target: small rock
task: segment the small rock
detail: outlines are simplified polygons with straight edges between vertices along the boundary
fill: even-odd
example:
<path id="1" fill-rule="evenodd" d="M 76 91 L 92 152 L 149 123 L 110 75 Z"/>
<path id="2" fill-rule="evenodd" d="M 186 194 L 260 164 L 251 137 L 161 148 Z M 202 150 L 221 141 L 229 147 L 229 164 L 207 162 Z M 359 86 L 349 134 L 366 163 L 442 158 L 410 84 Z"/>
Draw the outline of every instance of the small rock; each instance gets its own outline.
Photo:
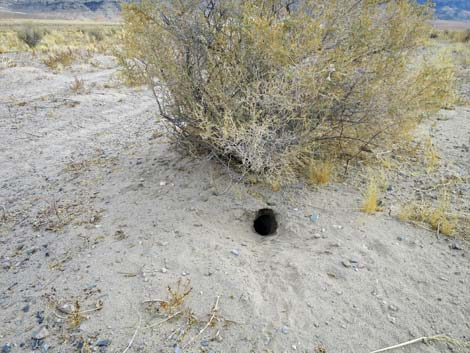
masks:
<path id="1" fill-rule="evenodd" d="M 403 237 L 399 236 L 397 238 L 398 241 L 404 241 L 405 239 Z"/>
<path id="2" fill-rule="evenodd" d="M 389 310 L 396 312 L 399 310 L 398 307 L 392 304 L 389 304 L 388 307 Z"/>
<path id="3" fill-rule="evenodd" d="M 96 346 L 101 347 L 105 347 L 110 345 L 111 341 L 110 339 L 101 339 L 103 340 L 99 340 L 96 344 Z"/>
<path id="4" fill-rule="evenodd" d="M 341 260 L 341 264 L 346 268 L 350 268 L 351 266 L 351 264 L 343 260 L 342 262 Z"/>
<path id="5" fill-rule="evenodd" d="M 322 235 L 317 233 L 318 234 L 314 234 L 313 237 L 314 239 L 318 239 L 322 238 Z"/>
<path id="6" fill-rule="evenodd" d="M 47 343 L 44 343 L 41 348 L 41 353 L 47 353 L 47 352 L 50 347 Z"/>
<path id="7" fill-rule="evenodd" d="M 11 344 L 9 343 L 8 343 L 4 345 L 3 344 L 1 352 L 4 353 L 10 353 L 12 348 Z"/>
<path id="8" fill-rule="evenodd" d="M 309 221 L 316 223 L 319 219 L 320 216 L 318 215 L 320 214 L 314 213 L 311 215 L 310 215 L 309 219 L 311 220 Z"/>
<path id="9" fill-rule="evenodd" d="M 449 247 L 451 248 L 449 249 L 456 250 L 463 250 L 463 246 L 462 248 L 457 242 L 453 242 Z"/>
<path id="10" fill-rule="evenodd" d="M 284 326 L 281 328 L 281 332 L 284 334 L 288 334 L 289 330 L 289 327 L 288 326 Z"/>
<path id="11" fill-rule="evenodd" d="M 32 349 L 35 350 L 40 347 L 41 347 L 42 343 L 43 345 L 43 340 L 37 340 L 33 339 L 32 345 Z"/>
<path id="12" fill-rule="evenodd" d="M 160 272 L 163 273 L 167 273 L 168 271 L 168 269 L 164 267 L 162 268 L 161 268 Z"/>
<path id="13" fill-rule="evenodd" d="M 27 304 L 22 308 L 22 311 L 26 313 L 27 312 L 30 310 L 30 306 L 31 305 Z"/>
<path id="14" fill-rule="evenodd" d="M 231 249 L 231 254 L 236 255 L 234 256 L 239 256 L 240 254 L 238 250 L 234 249 L 232 251 Z"/>
<path id="15" fill-rule="evenodd" d="M 182 349 L 178 346 L 175 346 L 174 349 L 174 353 L 182 353 Z"/>
<path id="16" fill-rule="evenodd" d="M 41 340 L 45 338 L 49 335 L 49 333 L 48 329 L 44 326 L 43 325 L 40 329 L 34 332 L 33 332 L 31 337 L 35 340 Z"/>
<path id="17" fill-rule="evenodd" d="M 65 303 L 57 306 L 57 310 L 65 314 L 70 314 L 75 311 L 75 307 L 73 304 L 69 303 Z"/>
<path id="18" fill-rule="evenodd" d="M 166 186 L 167 184 L 167 182 L 165 181 L 160 181 L 159 185 L 162 186 Z"/>
<path id="19" fill-rule="evenodd" d="M 38 248 L 34 247 L 32 248 L 27 250 L 26 253 L 27 255 L 31 255 L 37 252 L 38 250 Z"/>
<path id="20" fill-rule="evenodd" d="M 203 340 L 202 342 L 201 340 L 201 346 L 206 347 L 210 346 L 209 345 L 209 342 L 207 340 Z"/>

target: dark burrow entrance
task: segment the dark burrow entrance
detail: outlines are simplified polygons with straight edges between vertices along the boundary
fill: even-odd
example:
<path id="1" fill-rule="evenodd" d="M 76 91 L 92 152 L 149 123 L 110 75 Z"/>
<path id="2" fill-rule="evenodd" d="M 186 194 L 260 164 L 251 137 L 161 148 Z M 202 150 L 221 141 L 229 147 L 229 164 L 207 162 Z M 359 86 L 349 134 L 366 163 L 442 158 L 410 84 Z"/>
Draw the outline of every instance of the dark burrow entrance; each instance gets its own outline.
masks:
<path id="1" fill-rule="evenodd" d="M 260 209 L 257 213 L 254 222 L 254 229 L 256 233 L 263 236 L 267 236 L 272 235 L 277 231 L 278 225 L 273 209 L 264 208 L 266 209 Z"/>

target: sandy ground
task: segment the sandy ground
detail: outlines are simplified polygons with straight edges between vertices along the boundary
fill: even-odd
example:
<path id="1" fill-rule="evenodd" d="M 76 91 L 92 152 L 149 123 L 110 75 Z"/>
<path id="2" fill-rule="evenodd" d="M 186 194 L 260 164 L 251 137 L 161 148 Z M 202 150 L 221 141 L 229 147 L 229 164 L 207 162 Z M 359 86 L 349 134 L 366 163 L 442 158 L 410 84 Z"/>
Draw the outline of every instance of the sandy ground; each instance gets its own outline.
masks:
<path id="1" fill-rule="evenodd" d="M 361 194 L 343 182 L 313 191 L 299 183 L 275 193 L 261 187 L 237 183 L 235 177 L 208 159 L 180 157 L 164 139 L 152 96 L 144 89 L 124 88 L 115 81 L 116 67 L 111 57 L 97 56 L 93 65 L 82 62 L 57 74 L 26 54 L 2 55 L 0 72 L 0 347 L 5 352 L 184 352 L 261 352 L 364 353 L 422 336 L 446 334 L 460 340 L 470 340 L 470 250 L 467 242 L 436 237 L 435 233 L 400 222 L 386 212 L 371 217 L 360 212 Z M 462 107 L 440 113 L 433 130 L 435 142 L 451 167 L 444 169 L 468 178 L 470 171 L 470 108 Z M 168 299 L 167 286 L 174 288 L 179 278 L 191 281 L 192 292 L 185 298 L 185 308 L 192 310 L 194 320 L 188 320 L 187 312 L 149 328 L 167 317 L 147 300 Z M 256 210 L 269 205 L 277 212 L 280 227 L 276 235 L 264 238 L 254 233 L 252 223 Z M 415 344 L 397 352 L 470 352 L 468 349 L 443 343 L 426 345 Z M 389 196 L 412 194 L 420 184 L 405 173 L 396 177 Z M 463 182 L 461 210 L 468 210 L 469 184 Z M 84 80 L 85 89 L 77 94 L 69 88 L 75 77 Z M 70 312 L 78 301 L 84 319 L 74 323 Z M 317 222 L 310 221 L 311 214 L 320 215 Z M 218 297 L 217 312 L 212 309 Z"/>

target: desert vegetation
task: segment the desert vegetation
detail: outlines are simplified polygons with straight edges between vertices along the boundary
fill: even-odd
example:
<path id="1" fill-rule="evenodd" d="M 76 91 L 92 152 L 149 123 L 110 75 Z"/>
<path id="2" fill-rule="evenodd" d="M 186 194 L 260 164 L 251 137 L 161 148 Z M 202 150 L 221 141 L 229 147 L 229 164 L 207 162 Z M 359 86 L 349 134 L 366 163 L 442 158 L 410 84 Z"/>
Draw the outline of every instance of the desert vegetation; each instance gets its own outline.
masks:
<path id="1" fill-rule="evenodd" d="M 117 23 L 46 20 L 0 20 L 0 246 L 1 320 L 0 351 L 83 352 L 304 352 L 313 353 L 391 351 L 401 348 L 410 353 L 422 350 L 468 352 L 470 300 L 468 288 L 470 212 L 470 51 L 465 32 L 432 29 L 430 8 L 407 1 L 267 1 L 171 1 L 146 0 L 126 7 L 123 26 Z"/>
<path id="2" fill-rule="evenodd" d="M 153 88 L 161 114 L 168 122 L 180 147 L 193 151 L 205 151 L 225 162 L 239 167 L 245 172 L 260 175 L 266 180 L 280 180 L 284 182 L 312 174 L 312 167 L 320 160 L 348 162 L 370 149 L 380 150 L 400 141 L 405 132 L 415 126 L 422 117 L 448 104 L 452 97 L 453 68 L 430 60 L 419 65 L 412 65 L 414 53 L 428 39 L 431 29 L 427 23 L 431 13 L 429 8 L 406 1 L 383 3 L 379 1 L 265 1 L 205 1 L 201 3 L 182 1 L 171 3 L 164 1 L 147 1 L 127 6 L 124 14 L 125 26 L 123 62 L 131 76 L 144 78 Z"/>
<path id="3" fill-rule="evenodd" d="M 0 20 L 0 53 L 24 51 L 33 50 L 40 53 L 69 49 L 89 50 L 94 52 L 111 53 L 114 47 L 118 42 L 120 31 L 119 23 L 107 23 L 52 20 Z"/>

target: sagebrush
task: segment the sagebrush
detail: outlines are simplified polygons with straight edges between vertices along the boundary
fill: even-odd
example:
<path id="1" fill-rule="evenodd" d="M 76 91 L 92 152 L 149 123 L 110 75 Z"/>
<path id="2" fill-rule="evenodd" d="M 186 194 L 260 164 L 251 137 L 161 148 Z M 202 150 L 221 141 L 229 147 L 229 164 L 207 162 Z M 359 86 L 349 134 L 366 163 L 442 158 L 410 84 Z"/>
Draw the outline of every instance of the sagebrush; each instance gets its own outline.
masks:
<path id="1" fill-rule="evenodd" d="M 173 129 L 179 145 L 194 151 L 206 151 L 223 161 L 270 180 L 283 180 L 312 175 L 311 165 L 321 165 L 318 160 L 340 159 L 349 161 L 364 152 L 383 148 L 400 141 L 405 130 L 412 128 L 423 116 L 448 104 L 451 98 L 453 75 L 452 67 L 429 60 L 415 64 L 414 55 L 429 39 L 431 29 L 428 20 L 432 14 L 429 5 L 417 5 L 414 1 L 352 0 L 258 0 L 190 1 L 143 0 L 137 4 L 126 5 L 124 11 L 124 47 L 119 57 L 128 76 L 149 83 L 155 94 L 161 114 Z"/>
<path id="2" fill-rule="evenodd" d="M 37 46 L 41 41 L 42 39 L 47 33 L 48 32 L 43 29 L 35 27 L 32 25 L 25 25 L 23 28 L 17 31 L 17 37 L 25 43 L 29 48 L 33 48 Z"/>

